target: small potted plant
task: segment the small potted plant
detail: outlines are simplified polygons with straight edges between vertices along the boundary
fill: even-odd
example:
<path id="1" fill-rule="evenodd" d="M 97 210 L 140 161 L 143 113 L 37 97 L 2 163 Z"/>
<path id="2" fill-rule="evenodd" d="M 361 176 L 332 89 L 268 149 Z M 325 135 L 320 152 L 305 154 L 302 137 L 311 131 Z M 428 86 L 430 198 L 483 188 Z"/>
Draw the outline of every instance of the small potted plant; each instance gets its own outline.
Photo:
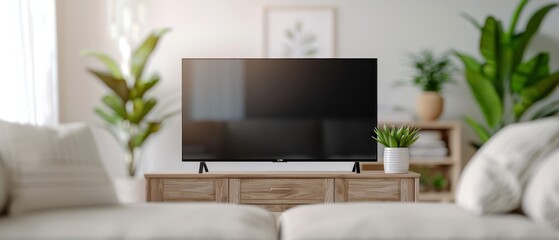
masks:
<path id="1" fill-rule="evenodd" d="M 417 103 L 417 114 L 420 120 L 425 121 L 434 121 L 438 119 L 443 112 L 444 102 L 441 92 L 445 84 L 452 82 L 452 74 L 455 70 L 455 69 L 447 54 L 437 57 L 433 51 L 425 50 L 418 54 L 409 56 L 411 60 L 410 64 L 414 69 L 414 74 L 411 82 L 412 84 L 421 88 L 423 92 L 419 97 Z"/>
<path id="2" fill-rule="evenodd" d="M 446 177 L 443 175 L 439 173 L 432 178 L 432 183 L 435 190 L 435 191 L 439 192 L 444 190 L 446 189 L 448 185 L 448 181 Z"/>
<path id="3" fill-rule="evenodd" d="M 415 127 L 402 125 L 398 127 L 392 126 L 391 128 L 385 125 L 381 128 L 376 127 L 372 136 L 374 140 L 385 146 L 384 151 L 384 169 L 385 173 L 407 173 L 409 169 L 409 151 L 408 147 L 414 143 L 418 139 L 420 135 L 419 133 L 420 129 Z"/>

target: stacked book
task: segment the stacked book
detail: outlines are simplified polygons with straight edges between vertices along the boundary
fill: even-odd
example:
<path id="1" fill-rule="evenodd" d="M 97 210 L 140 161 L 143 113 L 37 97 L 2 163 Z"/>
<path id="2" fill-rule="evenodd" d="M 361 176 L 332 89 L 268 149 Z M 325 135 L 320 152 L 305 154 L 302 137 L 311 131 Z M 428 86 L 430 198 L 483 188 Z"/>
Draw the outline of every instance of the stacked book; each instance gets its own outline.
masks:
<path id="1" fill-rule="evenodd" d="M 410 159 L 431 160 L 444 160 L 448 157 L 449 153 L 448 147 L 443 139 L 442 132 L 440 131 L 434 131 L 422 130 L 420 138 L 410 147 Z"/>

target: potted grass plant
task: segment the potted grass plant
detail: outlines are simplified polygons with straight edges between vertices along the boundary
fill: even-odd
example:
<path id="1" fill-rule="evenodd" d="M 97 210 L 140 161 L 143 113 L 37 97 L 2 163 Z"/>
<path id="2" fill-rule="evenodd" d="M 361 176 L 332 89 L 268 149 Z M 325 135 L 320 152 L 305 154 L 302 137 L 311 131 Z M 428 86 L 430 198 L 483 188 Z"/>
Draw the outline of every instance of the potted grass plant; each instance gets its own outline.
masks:
<path id="1" fill-rule="evenodd" d="M 411 80 L 411 84 L 420 88 L 422 91 L 418 98 L 416 111 L 420 120 L 425 121 L 435 121 L 441 116 L 444 106 L 444 99 L 441 93 L 445 85 L 452 82 L 452 74 L 455 69 L 448 55 L 437 56 L 432 50 L 424 50 L 418 54 L 414 54 L 410 55 L 410 65 L 414 70 L 414 74 Z"/>
<path id="2" fill-rule="evenodd" d="M 402 125 L 398 127 L 392 126 L 391 128 L 385 125 L 381 128 L 375 127 L 372 138 L 381 144 L 385 146 L 384 151 L 384 157 L 383 164 L 385 173 L 407 173 L 409 170 L 409 160 L 410 160 L 408 147 L 412 145 L 420 136 L 419 132 L 421 128 L 417 128 L 410 126 Z"/>

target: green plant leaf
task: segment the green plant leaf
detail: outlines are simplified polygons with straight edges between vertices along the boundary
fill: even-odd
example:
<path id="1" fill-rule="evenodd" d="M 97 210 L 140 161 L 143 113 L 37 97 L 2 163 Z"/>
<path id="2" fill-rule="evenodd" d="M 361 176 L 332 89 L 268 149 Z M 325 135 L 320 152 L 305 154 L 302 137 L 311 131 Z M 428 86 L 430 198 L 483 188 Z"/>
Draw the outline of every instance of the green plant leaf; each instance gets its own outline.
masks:
<path id="1" fill-rule="evenodd" d="M 434 52 L 430 50 L 424 50 L 417 54 L 408 54 L 408 58 L 410 59 L 410 67 L 414 69 L 414 74 L 411 78 L 411 83 L 416 86 L 420 87 L 424 91 L 440 92 L 443 88 L 445 84 L 453 82 L 451 76 L 455 69 L 452 63 L 446 54 L 445 54 L 440 57 L 436 57 Z"/>
<path id="2" fill-rule="evenodd" d="M 513 69 L 520 64 L 523 58 L 526 49 L 532 38 L 537 32 L 546 15 L 554 8 L 558 5 L 555 3 L 551 4 L 545 6 L 541 8 L 532 15 L 529 20 L 524 32 L 516 35 L 512 38 L 512 43 L 515 49 L 513 56 L 512 67 Z"/>
<path id="3" fill-rule="evenodd" d="M 135 99 L 133 102 L 133 111 L 131 115 L 129 117 L 129 121 L 132 123 L 137 124 L 141 122 L 144 118 L 153 108 L 156 105 L 157 101 L 153 98 L 146 101 L 142 99 Z"/>
<path id="4" fill-rule="evenodd" d="M 160 130 L 162 125 L 161 122 L 148 122 L 146 127 L 142 128 L 134 138 L 133 143 L 135 147 L 141 147 L 149 137 L 150 136 Z"/>
<path id="5" fill-rule="evenodd" d="M 489 16 L 486 20 L 485 24 L 482 29 L 480 44 L 480 50 L 482 55 L 486 61 L 486 62 L 490 64 L 497 65 L 500 58 L 501 50 L 501 45 L 502 27 L 499 21 L 494 18 L 495 17 Z"/>
<path id="6" fill-rule="evenodd" d="M 559 84 L 559 72 L 557 72 L 551 75 L 550 75 L 539 81 L 534 85 L 529 87 L 522 90 L 520 94 L 521 99 L 520 102 L 515 104 L 513 108 L 516 119 L 520 119 L 527 109 L 533 105 L 536 102 L 544 98 L 550 94 L 556 89 Z"/>
<path id="7" fill-rule="evenodd" d="M 111 125 L 117 125 L 121 119 L 118 115 L 112 115 L 106 112 L 99 108 L 95 108 L 94 111 L 95 113 L 107 123 Z"/>
<path id="8" fill-rule="evenodd" d="M 406 147 L 410 146 L 416 142 L 419 138 L 420 136 L 418 135 L 416 136 L 415 136 L 412 140 L 407 143 Z"/>
<path id="9" fill-rule="evenodd" d="M 374 136 L 373 138 L 378 142 L 385 146 L 388 146 L 388 142 L 385 135 L 384 135 L 382 131 L 377 128 L 375 128 L 374 132 L 376 136 L 376 139 Z"/>
<path id="10" fill-rule="evenodd" d="M 133 52 L 131 60 L 131 72 L 136 80 L 137 81 L 142 78 L 143 71 L 146 64 L 150 56 L 154 50 L 160 38 L 166 33 L 171 30 L 167 28 L 163 28 L 165 29 L 160 29 L 155 31 L 149 35 L 139 47 Z"/>
<path id="11" fill-rule="evenodd" d="M 501 45 L 503 35 L 501 22 L 497 20 L 493 17 L 488 17 L 482 30 L 481 38 L 480 43 L 480 51 L 486 62 L 483 67 L 483 71 L 486 77 L 489 77 L 493 84 L 495 89 L 499 95 L 499 96 L 503 96 L 504 92 L 504 88 L 502 68 L 501 61 L 503 52 L 502 51 L 503 49 Z"/>
<path id="12" fill-rule="evenodd" d="M 461 16 L 472 24 L 476 28 L 481 30 L 483 27 L 474 17 L 467 13 L 463 12 L 462 11 Z"/>
<path id="13" fill-rule="evenodd" d="M 524 8 L 528 1 L 529 0 L 521 0 L 514 13 L 511 20 L 511 24 L 508 33 L 511 37 L 512 36 L 515 34 L 516 25 L 521 14 Z"/>
<path id="14" fill-rule="evenodd" d="M 398 127 L 393 126 L 389 128 L 385 126 L 381 128 L 376 127 L 373 131 L 373 139 L 374 139 L 386 147 L 394 148 L 403 147 L 407 147 L 414 143 L 419 137 L 418 133 L 420 129 L 405 125 L 401 125 Z"/>
<path id="15" fill-rule="evenodd" d="M 392 133 L 389 137 L 389 147 L 394 148 L 398 147 L 399 146 L 397 141 L 394 135 Z"/>
<path id="16" fill-rule="evenodd" d="M 454 52 L 462 61 L 465 67 L 465 73 L 468 84 L 477 102 L 481 109 L 487 123 L 490 127 L 494 127 L 501 123 L 503 108 L 502 101 L 490 80 L 484 77 L 481 73 L 481 66 L 479 62 L 472 57 L 458 52 Z"/>
<path id="17" fill-rule="evenodd" d="M 120 118 L 125 119 L 127 118 L 127 113 L 124 104 L 120 98 L 114 95 L 106 95 L 102 98 L 102 102 L 115 112 Z"/>
<path id="18" fill-rule="evenodd" d="M 542 79 L 549 74 L 549 64 L 548 66 L 549 58 L 549 53 L 541 53 L 529 61 L 525 63 L 518 65 L 517 69 L 513 74 L 511 78 L 511 87 L 513 92 L 520 93 L 523 89 L 525 87 L 533 86 L 538 81 Z"/>
<path id="19" fill-rule="evenodd" d="M 146 81 L 138 81 L 131 90 L 130 94 L 130 98 L 133 99 L 139 98 L 143 98 L 144 94 L 156 85 L 160 80 L 160 76 L 158 74 L 154 74 Z"/>
<path id="20" fill-rule="evenodd" d="M 96 76 L 108 87 L 117 95 L 121 98 L 123 102 L 124 102 L 128 101 L 129 97 L 129 90 L 125 80 L 121 78 L 117 78 L 109 74 L 103 72 L 90 69 L 89 68 L 89 72 L 90 72 Z"/>
<path id="21" fill-rule="evenodd" d="M 491 137 L 491 133 L 481 124 L 476 121 L 470 117 L 466 117 L 464 118 L 466 122 L 474 131 L 482 143 L 484 143 Z"/>
<path id="22" fill-rule="evenodd" d="M 105 64 L 112 76 L 117 79 L 122 79 L 123 77 L 119 64 L 111 57 L 108 55 L 104 53 L 95 51 L 82 51 L 82 53 L 81 53 L 83 56 L 94 57 L 98 59 Z"/>

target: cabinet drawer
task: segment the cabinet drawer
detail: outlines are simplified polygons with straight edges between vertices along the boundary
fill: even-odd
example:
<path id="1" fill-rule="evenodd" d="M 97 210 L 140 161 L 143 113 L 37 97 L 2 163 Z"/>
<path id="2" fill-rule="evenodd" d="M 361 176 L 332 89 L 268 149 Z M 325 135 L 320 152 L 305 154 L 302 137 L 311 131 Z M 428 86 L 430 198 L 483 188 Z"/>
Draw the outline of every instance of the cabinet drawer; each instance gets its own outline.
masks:
<path id="1" fill-rule="evenodd" d="M 227 202 L 228 182 L 221 179 L 163 179 L 161 185 L 163 201 L 186 201 L 209 202 Z"/>
<path id="2" fill-rule="evenodd" d="M 348 192 L 347 199 L 349 202 L 362 201 L 401 201 L 400 192 L 400 179 L 348 179 L 347 184 Z"/>
<path id="3" fill-rule="evenodd" d="M 329 200 L 333 200 L 333 179 L 240 179 L 240 203 L 251 204 L 297 204 L 314 203 L 329 202 Z"/>

